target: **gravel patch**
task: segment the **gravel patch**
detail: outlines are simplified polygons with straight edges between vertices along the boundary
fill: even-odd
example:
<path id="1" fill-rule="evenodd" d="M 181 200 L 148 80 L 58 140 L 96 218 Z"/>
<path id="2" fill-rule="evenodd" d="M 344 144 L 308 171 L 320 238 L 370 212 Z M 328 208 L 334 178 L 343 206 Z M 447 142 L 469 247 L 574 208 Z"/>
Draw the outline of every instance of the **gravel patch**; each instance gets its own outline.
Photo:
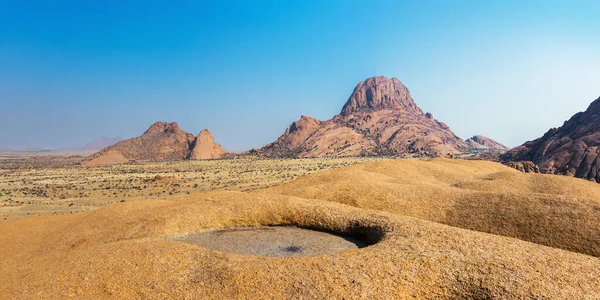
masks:
<path id="1" fill-rule="evenodd" d="M 250 255 L 272 257 L 295 257 L 328 254 L 365 247 L 369 245 L 357 239 L 326 232 L 287 226 L 262 226 L 258 227 L 240 227 L 220 229 L 212 229 L 170 239 L 196 245 L 204 248 L 243 255 Z"/>

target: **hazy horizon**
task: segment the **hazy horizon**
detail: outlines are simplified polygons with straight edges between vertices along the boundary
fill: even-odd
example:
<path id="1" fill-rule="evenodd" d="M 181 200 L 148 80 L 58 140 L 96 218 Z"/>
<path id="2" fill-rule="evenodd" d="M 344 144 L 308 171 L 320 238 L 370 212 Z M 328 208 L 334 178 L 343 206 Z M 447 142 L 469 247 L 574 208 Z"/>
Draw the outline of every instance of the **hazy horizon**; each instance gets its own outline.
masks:
<path id="1" fill-rule="evenodd" d="M 55 5 L 41 1 L 25 1 L 17 3 L 0 2 L 0 127 L 0 148 L 79 148 L 101 136 L 130 138 L 141 134 L 155 121 L 177 122 L 182 129 L 195 135 L 205 128 L 210 129 L 218 143 L 233 152 L 261 147 L 275 140 L 294 121 L 304 114 L 325 121 L 338 113 L 358 82 L 373 76 L 396 77 L 408 87 L 417 105 L 447 125 L 463 140 L 479 133 L 511 147 L 541 136 L 551 127 L 557 127 L 600 96 L 600 20 L 596 17 L 600 1 L 382 1 L 372 4 L 356 1 L 305 1 L 281 3 L 277 1 L 231 1 L 219 3 L 198 1 L 158 4 L 139 1 L 88 3 L 68 0 Z"/>

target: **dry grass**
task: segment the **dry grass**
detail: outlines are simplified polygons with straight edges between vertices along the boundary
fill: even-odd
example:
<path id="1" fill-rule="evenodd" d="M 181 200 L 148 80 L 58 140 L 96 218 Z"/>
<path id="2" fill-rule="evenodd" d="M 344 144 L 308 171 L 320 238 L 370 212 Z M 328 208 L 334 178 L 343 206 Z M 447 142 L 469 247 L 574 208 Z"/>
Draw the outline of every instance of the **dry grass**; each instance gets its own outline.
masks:
<path id="1" fill-rule="evenodd" d="M 580 253 L 597 254 L 600 187 L 596 184 L 568 177 L 519 173 L 496 163 L 437 159 L 432 161 L 405 160 L 373 162 L 315 173 L 276 187 L 248 192 L 223 191 L 202 193 L 165 200 L 144 200 L 119 203 L 96 210 L 65 216 L 47 216 L 0 222 L 0 293 L 8 298 L 105 298 L 110 296 L 124 298 L 280 299 L 299 298 L 351 299 L 355 298 L 502 299 L 542 298 L 565 299 L 596 299 L 600 293 L 600 259 Z M 169 240 L 168 238 L 209 228 L 252 226 L 258 225 L 292 225 L 352 234 L 361 233 L 381 241 L 373 246 L 329 255 L 298 258 L 267 258 L 223 253 Z"/>

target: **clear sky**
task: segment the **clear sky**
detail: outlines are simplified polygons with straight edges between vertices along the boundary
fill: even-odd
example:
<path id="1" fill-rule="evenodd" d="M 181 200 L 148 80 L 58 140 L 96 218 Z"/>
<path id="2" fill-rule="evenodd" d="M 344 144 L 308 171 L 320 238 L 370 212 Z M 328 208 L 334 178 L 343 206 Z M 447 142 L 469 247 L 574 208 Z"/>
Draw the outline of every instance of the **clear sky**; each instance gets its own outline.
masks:
<path id="1" fill-rule="evenodd" d="M 236 151 L 259 147 L 276 139 L 290 123 L 304 115 L 326 120 L 337 114 L 358 82 L 374 75 L 396 76 L 408 87 L 416 103 L 463 138 L 476 134 L 486 135 L 510 146 L 538 137 L 550 128 L 557 126 L 600 96 L 600 1 L 544 0 L 463 1 L 459 0 L 379 1 L 326 0 L 278 1 L 23 1 L 0 0 L 0 147 L 38 147 L 53 148 L 80 147 L 98 136 L 136 137 L 155 121 L 177 121 L 184 130 L 195 134 L 208 127 L 225 148 Z"/>

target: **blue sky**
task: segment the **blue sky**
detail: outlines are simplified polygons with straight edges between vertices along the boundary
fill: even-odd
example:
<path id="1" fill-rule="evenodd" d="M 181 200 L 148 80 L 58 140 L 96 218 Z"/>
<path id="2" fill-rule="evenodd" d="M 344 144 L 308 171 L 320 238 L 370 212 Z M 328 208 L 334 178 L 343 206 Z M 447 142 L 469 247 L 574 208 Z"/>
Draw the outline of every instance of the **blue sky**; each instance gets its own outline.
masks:
<path id="1" fill-rule="evenodd" d="M 177 121 L 184 130 L 195 134 L 208 127 L 225 148 L 236 151 L 259 147 L 276 139 L 290 123 L 304 115 L 326 120 L 337 114 L 358 82 L 374 75 L 396 76 L 408 87 L 419 106 L 450 126 L 463 139 L 478 133 L 512 146 L 540 136 L 551 127 L 559 126 L 573 114 L 586 108 L 600 93 L 600 1 L 459 1 L 218 1 L 0 1 L 0 147 L 38 147 L 53 148 L 80 147 L 98 136 L 136 137 L 155 121 Z"/>

